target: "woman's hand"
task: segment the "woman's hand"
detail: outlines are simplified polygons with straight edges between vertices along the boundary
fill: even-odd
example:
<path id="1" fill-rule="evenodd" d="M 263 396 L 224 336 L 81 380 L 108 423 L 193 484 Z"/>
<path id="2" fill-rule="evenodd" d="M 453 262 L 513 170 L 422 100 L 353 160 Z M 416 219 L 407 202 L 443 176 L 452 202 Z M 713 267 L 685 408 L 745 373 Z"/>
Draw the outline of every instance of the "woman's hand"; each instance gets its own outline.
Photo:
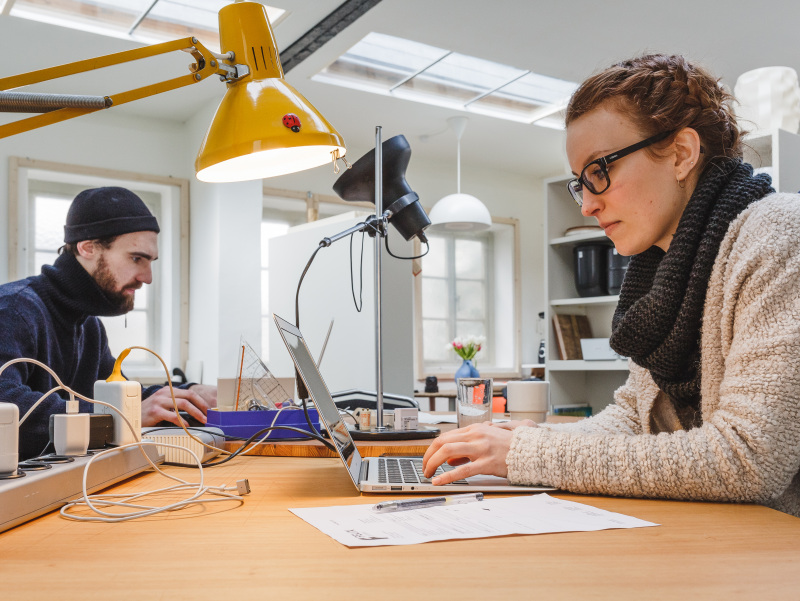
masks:
<path id="1" fill-rule="evenodd" d="M 423 470 L 425 477 L 430 478 L 438 466 L 446 462 L 458 467 L 433 479 L 432 484 L 437 485 L 450 483 L 476 474 L 493 475 L 503 477 L 507 475 L 506 457 L 509 451 L 513 428 L 494 426 L 490 423 L 486 422 L 446 432 L 433 441 L 423 457 Z M 514 422 L 518 425 L 527 425 L 523 422 Z"/>
<path id="2" fill-rule="evenodd" d="M 537 427 L 537 423 L 529 419 L 524 419 L 526 420 L 521 420 L 504 422 L 492 423 L 493 426 L 509 430 L 513 430 L 518 427 Z"/>

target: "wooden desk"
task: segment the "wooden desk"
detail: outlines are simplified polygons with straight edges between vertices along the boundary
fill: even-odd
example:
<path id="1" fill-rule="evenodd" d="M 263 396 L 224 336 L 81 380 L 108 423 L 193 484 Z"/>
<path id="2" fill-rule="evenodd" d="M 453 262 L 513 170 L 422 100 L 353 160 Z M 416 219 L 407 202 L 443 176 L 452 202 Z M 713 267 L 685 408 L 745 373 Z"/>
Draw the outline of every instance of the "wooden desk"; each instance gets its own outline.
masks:
<path id="1" fill-rule="evenodd" d="M 285 457 L 306 457 L 329 458 L 338 457 L 338 455 L 321 444 L 313 440 L 303 441 L 281 441 L 277 439 L 273 442 L 265 442 L 258 445 L 246 454 L 251 455 Z M 394 441 L 354 441 L 362 457 L 377 457 L 385 454 L 404 455 L 424 455 L 433 438 L 423 439 L 402 440 Z M 238 441 L 224 442 L 223 449 L 233 451 L 241 447 L 243 443 Z M 436 424 L 435 426 L 443 431 L 456 427 L 451 424 Z"/>
<path id="2" fill-rule="evenodd" d="M 338 457 L 335 453 L 314 440 L 300 441 L 283 441 L 277 439 L 257 445 L 253 450 L 248 451 L 248 455 L 291 457 Z M 363 457 L 377 457 L 385 454 L 404 455 L 424 455 L 433 438 L 394 441 L 355 441 L 356 446 Z M 548 416 L 547 421 L 551 423 L 561 423 L 579 421 L 582 417 L 560 416 Z M 224 443 L 223 448 L 229 451 L 234 451 L 242 446 L 243 442 L 232 441 Z M 456 424 L 441 423 L 429 426 L 439 429 L 443 432 L 456 428 Z M 510 418 L 509 414 L 504 414 L 506 418 Z M 500 414 L 494 414 L 496 418 Z"/>
<path id="3" fill-rule="evenodd" d="M 286 508 L 366 503 L 388 496 L 357 495 L 338 460 L 306 458 L 252 458 L 242 458 L 206 472 L 207 484 L 229 484 L 247 476 L 253 491 L 242 506 L 219 504 L 133 522 L 110 524 L 70 522 L 53 513 L 0 535 L 0 574 L 3 599 L 115 600 L 203 600 L 264 599 L 353 601 L 510 599 L 612 599 L 616 600 L 695 599 L 797 600 L 800 589 L 800 519 L 758 506 L 637 500 L 559 494 L 555 495 L 662 524 L 653 528 L 437 542 L 415 546 L 348 549 L 288 512 Z M 119 484 L 116 490 L 146 490 L 164 486 L 164 480 L 152 473 Z M 168 468 L 189 478 L 193 470 Z"/>

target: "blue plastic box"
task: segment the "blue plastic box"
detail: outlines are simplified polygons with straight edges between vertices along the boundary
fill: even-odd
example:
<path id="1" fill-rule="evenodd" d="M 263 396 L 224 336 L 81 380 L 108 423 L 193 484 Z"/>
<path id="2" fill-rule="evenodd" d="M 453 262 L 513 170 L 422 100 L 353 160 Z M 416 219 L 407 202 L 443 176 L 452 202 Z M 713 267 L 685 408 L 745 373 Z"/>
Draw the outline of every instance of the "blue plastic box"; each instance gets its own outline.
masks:
<path id="1" fill-rule="evenodd" d="M 287 409 L 278 415 L 277 419 L 273 425 L 278 410 L 262 411 L 218 411 L 210 408 L 207 413 L 207 426 L 219 427 L 226 435 L 243 438 L 249 438 L 261 429 L 274 425 L 291 426 L 310 432 L 303 410 Z M 280 429 L 271 431 L 268 439 L 295 438 L 303 435 L 301 433 Z M 312 425 L 319 430 L 319 417 L 316 409 L 308 409 Z"/>

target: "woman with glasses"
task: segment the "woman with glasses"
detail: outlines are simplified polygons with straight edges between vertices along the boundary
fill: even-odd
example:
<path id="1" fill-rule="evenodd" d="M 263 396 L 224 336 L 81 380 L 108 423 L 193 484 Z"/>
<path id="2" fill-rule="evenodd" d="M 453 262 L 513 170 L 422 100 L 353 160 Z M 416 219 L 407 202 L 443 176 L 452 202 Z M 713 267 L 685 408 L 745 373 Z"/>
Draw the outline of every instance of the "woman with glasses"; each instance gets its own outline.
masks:
<path id="1" fill-rule="evenodd" d="M 594 217 L 621 254 L 632 256 L 613 320 L 611 346 L 617 353 L 630 358 L 630 378 L 615 392 L 614 402 L 596 416 L 571 424 L 537 425 L 527 421 L 498 426 L 479 424 L 443 435 L 432 444 L 425 457 L 426 475 L 445 460 L 460 467 L 433 481 L 444 483 L 477 473 L 502 475 L 519 484 L 544 484 L 579 493 L 678 499 L 761 503 L 800 516 L 800 195 L 775 193 L 768 175 L 753 175 L 752 167 L 742 162 L 742 136 L 731 107 L 732 99 L 713 76 L 679 56 L 649 55 L 619 63 L 586 80 L 573 95 L 566 114 L 567 155 L 575 177 L 568 188 L 583 215 Z"/>

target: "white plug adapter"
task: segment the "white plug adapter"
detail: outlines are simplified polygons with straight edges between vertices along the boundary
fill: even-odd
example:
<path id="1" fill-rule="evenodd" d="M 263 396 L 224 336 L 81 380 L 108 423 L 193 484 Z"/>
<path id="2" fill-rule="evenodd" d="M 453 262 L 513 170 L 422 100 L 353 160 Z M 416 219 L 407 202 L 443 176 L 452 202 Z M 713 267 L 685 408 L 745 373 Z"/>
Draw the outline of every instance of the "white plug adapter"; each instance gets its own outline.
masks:
<path id="1" fill-rule="evenodd" d="M 19 412 L 17 405 L 10 403 L 0 402 L 0 475 L 15 474 L 18 462 Z"/>
<path id="2" fill-rule="evenodd" d="M 90 437 L 90 417 L 88 413 L 69 413 L 65 414 L 54 414 L 53 442 L 56 454 L 68 456 L 81 456 L 86 455 Z"/>
<path id="3" fill-rule="evenodd" d="M 94 413 L 99 414 L 112 414 L 114 421 L 114 431 L 112 443 L 118 446 L 134 442 L 141 436 L 141 385 L 134 381 L 111 381 L 100 380 L 95 382 L 94 391 L 94 399 L 108 403 L 118 409 L 130 422 L 134 426 L 135 435 L 130 429 L 123 419 L 113 410 L 98 404 L 94 404 Z"/>

